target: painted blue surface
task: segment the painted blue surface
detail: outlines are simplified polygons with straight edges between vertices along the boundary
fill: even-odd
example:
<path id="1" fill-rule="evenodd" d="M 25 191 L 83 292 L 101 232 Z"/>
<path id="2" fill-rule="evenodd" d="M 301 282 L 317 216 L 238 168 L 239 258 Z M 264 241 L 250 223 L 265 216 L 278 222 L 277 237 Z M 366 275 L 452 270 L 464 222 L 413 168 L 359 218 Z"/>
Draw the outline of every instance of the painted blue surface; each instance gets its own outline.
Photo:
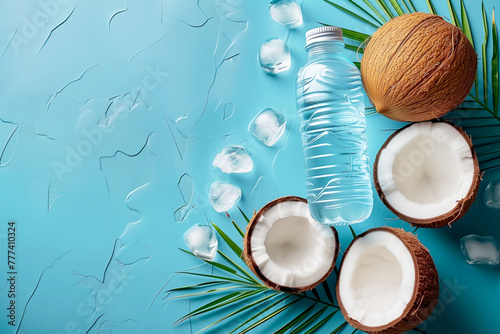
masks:
<path id="1" fill-rule="evenodd" d="M 21 1 L 1 0 L 0 5 L 0 171 L 0 251 L 5 259 L 7 251 L 7 222 L 13 220 L 17 223 L 16 273 L 16 328 L 7 325 L 8 286 L 5 261 L 0 262 L 1 333 L 191 333 L 218 319 L 215 315 L 172 327 L 173 322 L 201 302 L 165 299 L 165 290 L 186 283 L 173 273 L 201 264 L 176 250 L 183 246 L 182 233 L 191 226 L 209 219 L 230 230 L 230 220 L 210 207 L 207 200 L 208 187 L 215 180 L 229 181 L 243 188 L 241 206 L 248 214 L 278 196 L 305 195 L 303 162 L 294 97 L 295 74 L 306 59 L 304 32 L 322 22 L 359 29 L 368 33 L 374 31 L 318 0 L 303 1 L 304 24 L 287 35 L 293 63 L 290 71 L 276 76 L 267 75 L 258 67 L 257 56 L 261 42 L 273 36 L 284 38 L 287 30 L 269 18 L 267 1 L 220 0 L 88 1 L 61 0 Z M 442 297 L 435 316 L 425 325 L 427 333 L 497 333 L 500 304 L 500 267 L 470 267 L 460 253 L 459 238 L 467 234 L 491 235 L 500 240 L 499 212 L 487 208 L 479 200 L 461 221 L 446 229 L 418 231 L 418 236 L 434 257 L 442 282 Z M 285 134 L 275 147 L 267 148 L 247 133 L 247 126 L 256 113 L 269 106 L 283 112 L 288 120 Z M 254 170 L 248 174 L 227 176 L 210 165 L 216 153 L 229 144 L 244 145 L 254 160 Z M 391 131 L 404 125 L 376 115 L 368 117 L 369 154 L 372 160 Z M 377 198 L 371 219 L 354 227 L 357 232 L 376 226 L 388 225 L 410 229 L 408 224 L 396 219 Z M 482 32 L 481 9 L 475 0 L 465 1 L 474 30 Z M 268 333 L 301 311 L 293 307 L 288 313 L 255 332 Z M 351 240 L 348 228 L 338 228 L 343 250 Z M 480 191 L 495 174 L 494 170 L 484 175 Z M 339 314 L 328 325 L 331 329 L 343 321 Z M 490 19 L 494 0 L 484 1 Z M 439 0 L 438 11 L 447 14 L 446 3 Z M 414 1 L 419 9 L 425 9 L 424 1 Z M 475 34 L 478 45 L 483 35 Z M 225 332 L 224 326 L 215 332 Z"/>

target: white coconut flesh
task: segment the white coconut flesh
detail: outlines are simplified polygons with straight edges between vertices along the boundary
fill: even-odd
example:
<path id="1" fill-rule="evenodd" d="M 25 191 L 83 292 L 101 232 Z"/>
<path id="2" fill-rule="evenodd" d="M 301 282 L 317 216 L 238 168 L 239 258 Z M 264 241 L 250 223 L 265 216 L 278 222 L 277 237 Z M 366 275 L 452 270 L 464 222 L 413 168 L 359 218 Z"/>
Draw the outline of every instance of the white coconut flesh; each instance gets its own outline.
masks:
<path id="1" fill-rule="evenodd" d="M 469 144 L 458 130 L 452 125 L 445 123 L 422 122 L 411 125 L 397 134 L 380 153 L 377 168 L 377 177 L 380 188 L 389 204 L 397 211 L 409 217 L 420 219 L 428 219 L 437 217 L 454 209 L 458 202 L 466 197 L 473 184 L 474 178 L 474 162 Z"/>
<path id="2" fill-rule="evenodd" d="M 355 240 L 344 257 L 339 280 L 339 292 L 341 300 L 349 317 L 366 326 L 375 327 L 386 325 L 400 317 L 411 299 L 414 291 L 415 281 L 415 266 L 410 252 L 401 240 L 392 233 L 383 231 L 375 231 Z"/>
<path id="3" fill-rule="evenodd" d="M 307 203 L 295 201 L 288 201 L 277 204 L 266 211 L 256 223 L 250 240 L 252 256 L 257 267 L 268 280 L 282 286 L 295 288 L 307 286 L 315 283 L 322 279 L 332 268 L 337 246 L 336 238 L 331 228 L 321 224 L 312 219 L 309 213 Z"/>

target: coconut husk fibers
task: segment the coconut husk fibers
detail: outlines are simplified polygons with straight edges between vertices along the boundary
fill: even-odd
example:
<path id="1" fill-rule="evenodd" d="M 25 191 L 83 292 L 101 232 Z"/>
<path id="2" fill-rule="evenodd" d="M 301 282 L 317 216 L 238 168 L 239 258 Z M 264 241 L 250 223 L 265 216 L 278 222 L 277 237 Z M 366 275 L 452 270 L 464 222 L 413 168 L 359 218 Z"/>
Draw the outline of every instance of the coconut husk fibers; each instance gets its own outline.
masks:
<path id="1" fill-rule="evenodd" d="M 379 151 L 376 157 L 373 170 L 374 185 L 378 195 L 386 207 L 400 218 L 405 221 L 409 222 L 413 226 L 425 228 L 439 228 L 447 225 L 449 226 L 456 221 L 465 215 L 475 201 L 479 188 L 481 177 L 481 175 L 476 153 L 473 147 L 472 140 L 463 130 L 463 129 L 452 123 L 447 121 L 439 121 L 441 122 L 445 122 L 455 128 L 464 138 L 469 145 L 474 166 L 473 182 L 469 191 L 465 197 L 457 202 L 456 206 L 450 211 L 436 217 L 425 219 L 419 219 L 405 215 L 395 209 L 386 198 L 380 186 L 378 179 L 378 164 L 380 156 L 382 152 L 392 140 L 396 138 L 398 134 L 414 124 L 409 124 L 395 132 L 388 138 Z"/>
<path id="2" fill-rule="evenodd" d="M 336 288 L 336 292 L 339 306 L 344 317 L 350 325 L 357 329 L 368 333 L 379 334 L 397 334 L 406 332 L 416 327 L 430 315 L 438 302 L 439 294 L 439 287 L 438 274 L 432 258 L 427 249 L 423 246 L 415 235 L 400 229 L 389 227 L 380 227 L 371 229 L 361 234 L 355 238 L 345 252 L 341 265 Z M 389 323 L 383 326 L 373 327 L 366 326 L 351 318 L 347 312 L 339 296 L 339 285 L 343 264 L 351 247 L 356 241 L 370 233 L 377 231 L 382 231 L 391 233 L 400 239 L 404 244 L 410 253 L 415 266 L 415 284 L 412 298 L 400 317 Z"/>
<path id="3" fill-rule="evenodd" d="M 276 205 L 284 202 L 293 201 L 307 203 L 307 200 L 303 198 L 294 196 L 284 196 L 286 197 L 281 197 L 270 202 L 263 207 L 256 213 L 253 216 L 247 226 L 243 242 L 244 244 L 243 256 L 247 265 L 256 276 L 262 281 L 265 286 L 278 291 L 290 293 L 299 293 L 313 289 L 327 278 L 335 268 L 335 264 L 339 251 L 339 241 L 337 232 L 335 228 L 331 227 L 333 233 L 336 241 L 337 246 L 329 269 L 321 279 L 314 283 L 306 286 L 298 287 L 291 287 L 280 285 L 272 281 L 265 276 L 257 265 L 252 255 L 251 244 L 251 237 L 256 225 L 259 221 L 261 216 L 268 210 Z"/>
<path id="4" fill-rule="evenodd" d="M 397 121 L 424 121 L 438 118 L 457 107 L 465 100 L 473 85 L 477 68 L 477 56 L 471 43 L 462 31 L 439 16 L 425 13 L 412 13 L 393 18 L 376 31 L 371 37 L 364 51 L 361 63 L 361 77 L 366 93 L 380 114 Z"/>

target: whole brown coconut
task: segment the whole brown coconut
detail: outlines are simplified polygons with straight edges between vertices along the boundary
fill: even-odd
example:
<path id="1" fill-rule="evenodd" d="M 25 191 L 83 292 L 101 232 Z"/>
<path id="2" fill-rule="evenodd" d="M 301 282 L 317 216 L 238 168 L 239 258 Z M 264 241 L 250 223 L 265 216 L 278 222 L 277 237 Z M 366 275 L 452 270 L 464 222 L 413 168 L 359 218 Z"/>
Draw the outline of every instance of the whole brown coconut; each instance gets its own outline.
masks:
<path id="1" fill-rule="evenodd" d="M 363 84 L 368 96 L 380 114 L 397 121 L 422 121 L 434 119 L 442 116 L 460 105 L 470 92 L 476 75 L 477 65 L 477 56 L 469 40 L 459 28 L 447 22 L 440 16 L 424 13 L 413 13 L 399 16 L 387 22 L 372 35 L 366 47 L 361 62 L 361 75 Z"/>

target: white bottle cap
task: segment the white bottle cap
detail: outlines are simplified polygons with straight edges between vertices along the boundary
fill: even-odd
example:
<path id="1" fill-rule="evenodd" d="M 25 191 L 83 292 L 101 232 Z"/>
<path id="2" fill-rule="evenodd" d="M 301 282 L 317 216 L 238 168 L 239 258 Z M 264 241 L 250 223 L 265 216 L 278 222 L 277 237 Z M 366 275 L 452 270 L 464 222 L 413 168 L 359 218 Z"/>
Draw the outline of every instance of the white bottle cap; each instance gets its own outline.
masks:
<path id="1" fill-rule="evenodd" d="M 306 47 L 312 44 L 312 43 L 328 41 L 343 41 L 342 29 L 338 27 L 334 26 L 323 26 L 325 27 L 320 27 L 310 30 L 306 32 Z"/>

